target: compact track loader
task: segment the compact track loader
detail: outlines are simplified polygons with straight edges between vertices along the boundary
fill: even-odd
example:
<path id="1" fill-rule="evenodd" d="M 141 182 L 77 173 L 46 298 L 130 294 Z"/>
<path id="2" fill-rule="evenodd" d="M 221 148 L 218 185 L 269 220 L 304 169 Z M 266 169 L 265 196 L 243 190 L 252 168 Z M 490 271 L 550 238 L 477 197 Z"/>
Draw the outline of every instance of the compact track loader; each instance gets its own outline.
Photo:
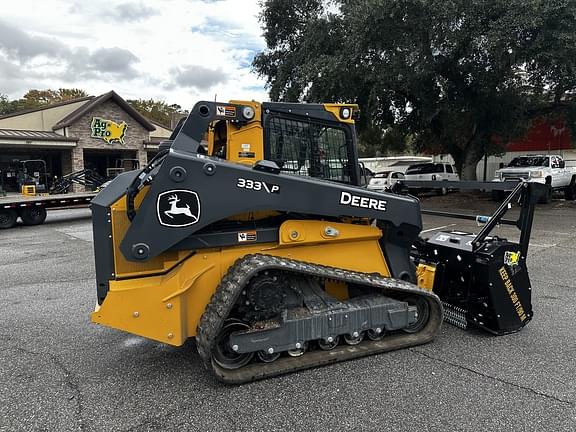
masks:
<path id="1" fill-rule="evenodd" d="M 92 321 L 176 346 L 194 336 L 200 356 L 215 376 L 226 383 L 240 383 L 316 366 L 430 342 L 439 332 L 443 317 L 442 302 L 432 290 L 442 291 L 444 278 L 451 270 L 445 262 L 442 267 L 443 278 L 435 278 L 439 247 L 417 247 L 422 224 L 419 201 L 415 197 L 369 191 L 363 187 L 357 154 L 354 124 L 357 106 L 349 104 L 294 104 L 239 102 L 199 102 L 160 149 L 158 155 L 142 170 L 121 174 L 92 200 L 98 302 Z M 450 294 L 457 290 L 458 281 L 450 281 Z M 459 286 L 462 294 L 471 287 Z"/>

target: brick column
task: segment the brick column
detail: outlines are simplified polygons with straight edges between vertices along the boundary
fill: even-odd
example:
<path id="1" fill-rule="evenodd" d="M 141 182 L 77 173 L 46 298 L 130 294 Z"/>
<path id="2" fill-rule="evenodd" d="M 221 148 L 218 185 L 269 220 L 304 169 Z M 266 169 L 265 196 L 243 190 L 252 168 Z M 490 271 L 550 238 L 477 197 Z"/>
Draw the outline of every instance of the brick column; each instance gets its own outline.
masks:
<path id="1" fill-rule="evenodd" d="M 79 171 L 84 169 L 84 157 L 83 148 L 76 147 L 71 150 L 72 158 L 72 163 L 71 172 Z M 85 192 L 86 188 L 84 186 L 74 183 L 73 182 L 72 192 Z"/>
<path id="2" fill-rule="evenodd" d="M 65 150 L 61 152 L 61 159 L 62 173 L 60 174 L 64 175 L 68 174 L 72 172 L 72 150 Z"/>
<path id="3" fill-rule="evenodd" d="M 144 168 L 147 164 L 147 153 L 145 149 L 143 144 L 137 151 L 137 159 L 139 160 L 140 168 Z"/>

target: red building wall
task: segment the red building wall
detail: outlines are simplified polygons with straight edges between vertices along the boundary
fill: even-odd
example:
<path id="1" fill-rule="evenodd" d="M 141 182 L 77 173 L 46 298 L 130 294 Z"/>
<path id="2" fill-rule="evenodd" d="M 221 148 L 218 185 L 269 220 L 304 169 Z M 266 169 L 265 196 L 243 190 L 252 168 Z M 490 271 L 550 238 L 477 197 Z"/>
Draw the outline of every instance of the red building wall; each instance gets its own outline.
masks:
<path id="1" fill-rule="evenodd" d="M 573 148 L 572 143 L 572 138 L 570 130 L 563 121 L 551 121 L 547 119 L 535 119 L 527 134 L 524 138 L 510 142 L 507 146 L 507 151 L 513 152 L 536 151 L 540 151 L 544 153 L 554 150 L 568 150 Z"/>

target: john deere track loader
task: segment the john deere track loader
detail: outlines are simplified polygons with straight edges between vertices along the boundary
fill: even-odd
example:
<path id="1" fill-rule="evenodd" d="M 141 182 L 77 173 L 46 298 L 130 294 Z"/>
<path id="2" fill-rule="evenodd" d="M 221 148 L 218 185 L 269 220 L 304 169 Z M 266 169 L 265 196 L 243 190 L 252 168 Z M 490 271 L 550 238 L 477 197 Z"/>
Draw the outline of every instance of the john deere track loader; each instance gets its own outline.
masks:
<path id="1" fill-rule="evenodd" d="M 223 382 L 240 383 L 302 369 L 430 342 L 438 334 L 443 317 L 443 305 L 431 288 L 440 283 L 434 274 L 439 247 L 422 247 L 411 257 L 422 226 L 419 200 L 409 196 L 373 192 L 361 187 L 354 126 L 356 105 L 236 102 L 227 103 L 199 102 L 154 159 L 142 170 L 121 174 L 92 201 L 98 303 L 92 321 L 179 347 L 192 336 L 205 365 Z M 447 264 L 444 274 L 451 273 Z"/>

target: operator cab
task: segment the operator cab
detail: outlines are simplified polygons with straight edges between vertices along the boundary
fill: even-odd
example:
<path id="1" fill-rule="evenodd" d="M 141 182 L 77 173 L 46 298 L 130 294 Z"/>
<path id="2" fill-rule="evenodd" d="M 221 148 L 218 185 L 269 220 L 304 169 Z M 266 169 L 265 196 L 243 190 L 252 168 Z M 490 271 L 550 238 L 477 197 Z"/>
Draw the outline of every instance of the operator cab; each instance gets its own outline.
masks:
<path id="1" fill-rule="evenodd" d="M 360 176 L 355 141 L 354 121 L 357 117 L 358 111 L 357 105 L 326 104 L 256 103 L 258 102 L 232 101 L 229 106 L 224 106 L 223 110 L 232 114 L 239 105 L 243 106 L 243 112 L 248 114 L 246 121 L 227 119 L 220 119 L 211 123 L 207 134 L 208 148 L 208 155 L 247 165 L 253 166 L 260 160 L 267 160 L 276 163 L 282 173 L 312 177 L 320 179 L 356 185 L 360 184 Z"/>

